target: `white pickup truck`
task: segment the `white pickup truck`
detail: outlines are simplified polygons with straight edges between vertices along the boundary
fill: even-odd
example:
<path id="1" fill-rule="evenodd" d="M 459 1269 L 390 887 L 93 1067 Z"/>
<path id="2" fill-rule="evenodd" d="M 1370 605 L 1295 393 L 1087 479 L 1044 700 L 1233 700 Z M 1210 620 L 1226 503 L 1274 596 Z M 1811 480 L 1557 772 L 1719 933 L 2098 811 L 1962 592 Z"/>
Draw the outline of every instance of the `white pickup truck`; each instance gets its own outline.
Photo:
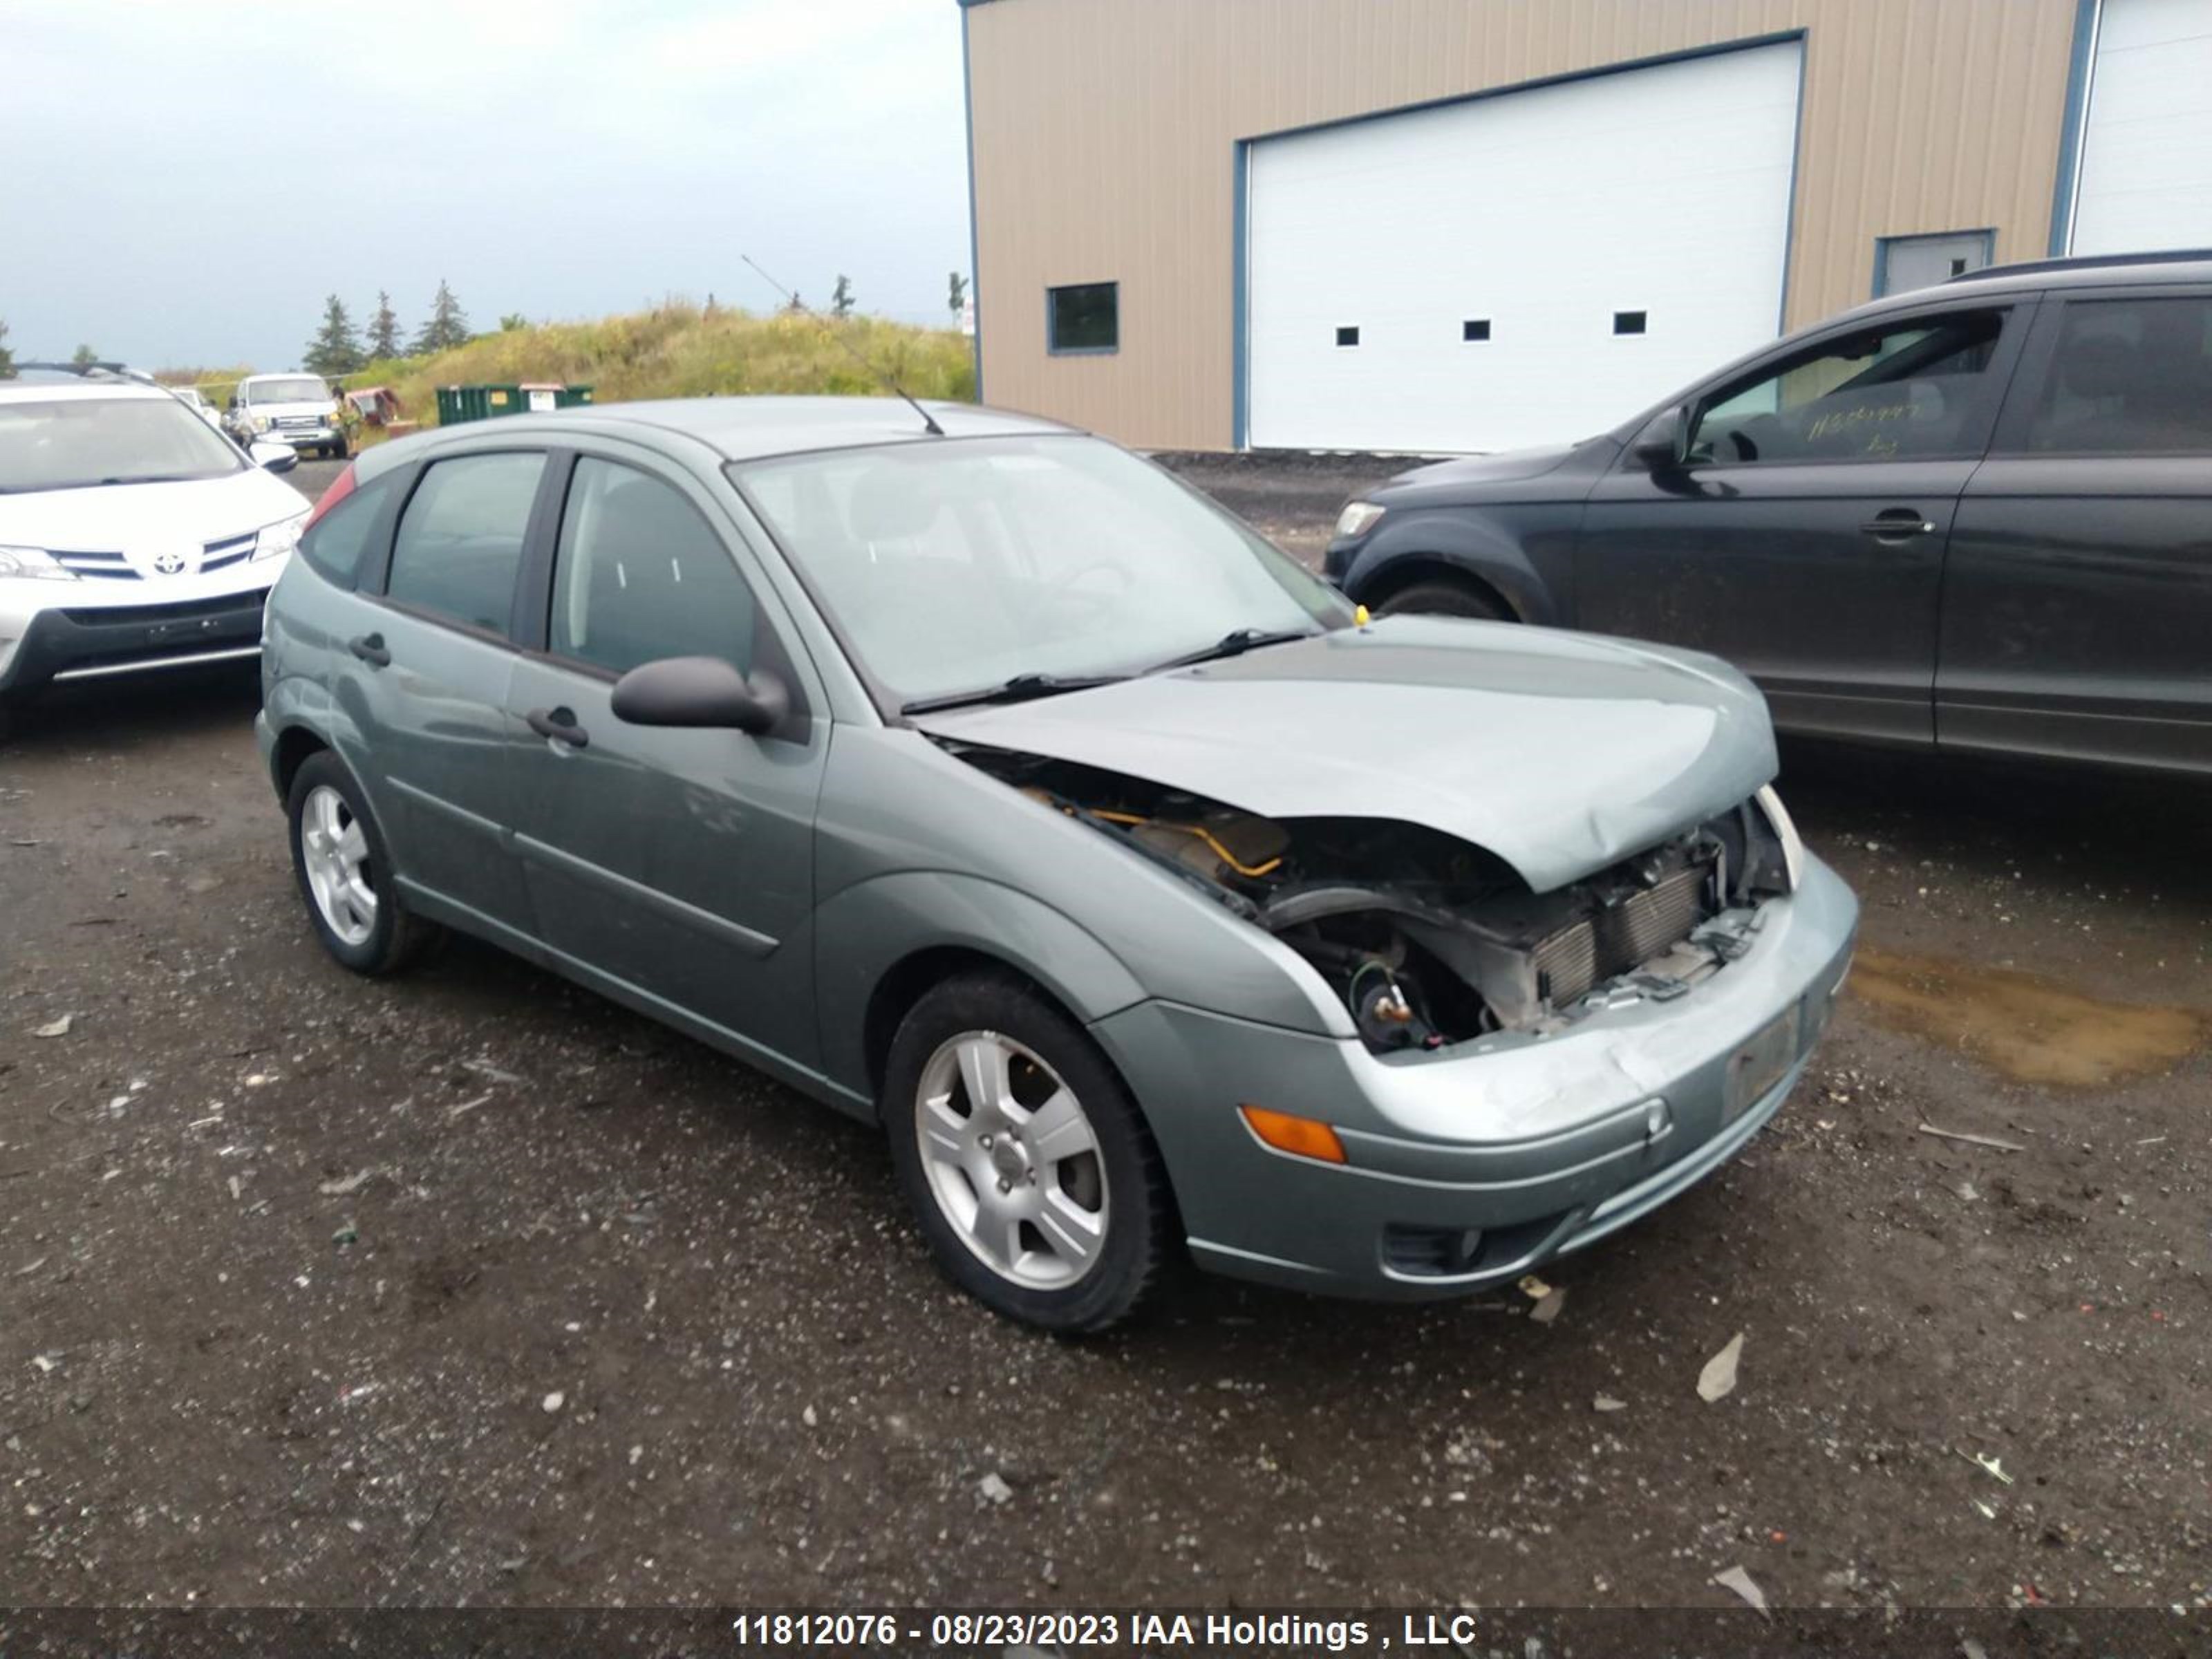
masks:
<path id="1" fill-rule="evenodd" d="M 303 374 L 252 375 L 240 381 L 228 407 L 227 429 L 242 444 L 261 441 L 280 441 L 331 458 L 343 459 L 348 453 L 348 441 L 331 387 L 318 376 Z"/>

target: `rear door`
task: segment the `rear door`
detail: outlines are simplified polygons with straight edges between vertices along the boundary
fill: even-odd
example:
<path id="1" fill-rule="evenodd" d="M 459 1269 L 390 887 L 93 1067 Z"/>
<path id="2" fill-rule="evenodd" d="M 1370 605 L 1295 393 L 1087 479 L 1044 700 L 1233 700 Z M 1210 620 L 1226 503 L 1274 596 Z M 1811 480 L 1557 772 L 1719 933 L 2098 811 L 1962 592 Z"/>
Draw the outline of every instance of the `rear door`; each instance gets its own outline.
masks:
<path id="1" fill-rule="evenodd" d="M 2212 286 L 2179 285 L 2151 290 L 2079 290 L 2046 296 L 2018 388 L 2008 401 L 1990 458 L 1969 483 L 1960 507 L 1945 581 L 1936 708 L 1937 739 L 1945 746 L 2027 751 L 2212 772 Z"/>
<path id="2" fill-rule="evenodd" d="M 513 810 L 503 763 L 509 734 L 508 692 L 517 656 L 513 629 L 523 555 L 547 475 L 547 455 L 542 449 L 516 448 L 445 454 L 422 465 L 409 483 L 380 565 L 366 585 L 375 603 L 362 609 L 362 630 L 332 644 L 343 652 L 343 698 L 362 729 L 402 884 L 471 912 L 492 929 L 529 933 L 532 921 L 519 866 L 505 840 Z"/>
<path id="3" fill-rule="evenodd" d="M 705 1022 L 725 1038 L 810 1068 L 817 1058 L 810 942 L 814 815 L 831 727 L 806 711 L 823 706 L 787 626 L 734 526 L 705 486 L 651 452 L 607 446 L 574 455 L 549 568 L 533 574 L 527 652 L 515 670 L 507 701 L 519 848 L 544 942 L 609 988 Z M 614 717 L 610 697 L 621 674 L 649 660 L 685 655 L 721 656 L 745 672 L 769 666 L 793 689 L 793 712 L 775 732 L 635 727 Z"/>
<path id="4" fill-rule="evenodd" d="M 1941 576 L 1955 502 L 1982 455 L 2025 328 L 2027 306 L 1957 300 L 1834 331 L 1704 391 L 1691 400 L 1688 464 L 1655 471 L 1627 454 L 1590 496 L 1576 560 L 1577 621 L 1586 629 L 1698 647 L 1726 658 L 1761 684 L 1779 726 L 1800 731 L 1928 743 L 1934 740 L 1933 699 Z"/>

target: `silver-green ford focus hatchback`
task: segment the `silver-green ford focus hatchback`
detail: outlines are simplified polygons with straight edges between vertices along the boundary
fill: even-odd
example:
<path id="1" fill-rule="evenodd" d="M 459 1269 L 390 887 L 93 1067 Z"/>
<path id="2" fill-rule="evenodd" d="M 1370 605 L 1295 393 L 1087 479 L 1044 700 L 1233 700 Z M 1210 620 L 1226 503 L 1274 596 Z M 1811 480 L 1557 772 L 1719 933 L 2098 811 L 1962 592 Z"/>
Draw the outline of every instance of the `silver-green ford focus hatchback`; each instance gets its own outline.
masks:
<path id="1" fill-rule="evenodd" d="M 1759 695 L 1720 661 L 1680 650 L 1439 617 L 1368 621 L 1328 586 L 1164 471 L 1091 435 L 989 410 L 876 399 L 712 399 L 572 410 L 449 428 L 370 450 L 325 495 L 267 607 L 260 741 L 283 800 L 305 908 L 328 951 L 360 973 L 395 970 L 439 927 L 477 934 L 703 1040 L 886 1132 L 896 1171 L 943 1270 L 995 1310 L 1056 1330 L 1097 1330 L 1135 1308 L 1179 1250 L 1218 1271 L 1317 1291 L 1418 1298 L 1486 1287 L 1613 1232 L 1728 1160 L 1778 1110 L 1825 1025 L 1850 959 L 1857 907 L 1841 880 L 1804 851 L 1771 785 L 1777 757 Z"/>

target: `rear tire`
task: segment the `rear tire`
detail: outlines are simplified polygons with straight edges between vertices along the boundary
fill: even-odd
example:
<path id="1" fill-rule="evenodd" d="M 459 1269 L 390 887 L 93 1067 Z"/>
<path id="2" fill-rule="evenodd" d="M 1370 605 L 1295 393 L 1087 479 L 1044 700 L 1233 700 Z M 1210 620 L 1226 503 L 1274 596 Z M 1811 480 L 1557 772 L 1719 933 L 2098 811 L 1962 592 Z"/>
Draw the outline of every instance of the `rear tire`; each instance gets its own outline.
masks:
<path id="1" fill-rule="evenodd" d="M 1031 988 L 1006 975 L 978 972 L 947 980 L 924 995 L 903 1018 L 890 1046 L 880 1106 L 896 1170 L 937 1265 L 953 1283 L 1004 1316 L 1068 1335 L 1101 1332 L 1131 1315 L 1157 1286 L 1171 1238 L 1173 1207 L 1161 1157 L 1127 1087 L 1083 1030 Z"/>
<path id="2" fill-rule="evenodd" d="M 1497 621 L 1518 620 L 1491 596 L 1467 584 L 1445 578 L 1417 581 L 1389 595 L 1374 607 L 1377 615 L 1431 614 Z"/>
<path id="3" fill-rule="evenodd" d="M 301 763 L 287 794 L 289 839 L 297 882 L 312 923 L 325 948 L 342 966 L 371 977 L 396 972 L 418 957 L 440 933 L 436 926 L 409 913 L 400 897 L 387 845 L 368 809 L 360 786 L 334 754 L 324 750 Z"/>

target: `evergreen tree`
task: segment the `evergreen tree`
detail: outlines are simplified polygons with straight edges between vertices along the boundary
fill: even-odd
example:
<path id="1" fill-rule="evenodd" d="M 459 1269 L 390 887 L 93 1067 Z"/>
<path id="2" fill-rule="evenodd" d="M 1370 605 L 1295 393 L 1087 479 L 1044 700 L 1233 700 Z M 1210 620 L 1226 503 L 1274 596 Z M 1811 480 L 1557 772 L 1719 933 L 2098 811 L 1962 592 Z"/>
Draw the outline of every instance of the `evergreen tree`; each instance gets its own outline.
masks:
<path id="1" fill-rule="evenodd" d="M 528 327 L 527 319 L 522 313 L 503 313 L 500 320 L 501 331 L 516 331 Z"/>
<path id="2" fill-rule="evenodd" d="M 850 280 L 847 276 L 841 274 L 836 277 L 831 298 L 832 315 L 840 318 L 848 317 L 854 308 L 854 300 Z"/>
<path id="3" fill-rule="evenodd" d="M 390 305 L 388 293 L 380 290 L 377 297 L 378 306 L 369 328 L 367 342 L 368 356 L 374 360 L 385 360 L 398 357 L 401 351 L 396 316 Z"/>
<path id="4" fill-rule="evenodd" d="M 361 368 L 364 360 L 361 344 L 343 302 L 334 294 L 328 296 L 322 325 L 302 353 L 302 365 L 308 370 L 326 379 L 340 378 Z"/>
<path id="5" fill-rule="evenodd" d="M 12 352 L 5 344 L 8 331 L 4 322 L 0 322 L 0 380 L 13 379 L 15 373 L 13 362 Z"/>
<path id="6" fill-rule="evenodd" d="M 967 300 L 968 284 L 966 277 L 957 270 L 949 273 L 948 293 L 948 308 L 956 324 L 962 319 Z"/>
<path id="7" fill-rule="evenodd" d="M 469 337 L 466 317 L 446 281 L 441 279 L 434 301 L 432 313 L 414 340 L 411 349 L 414 355 L 419 356 L 448 349 L 465 343 Z"/>
<path id="8" fill-rule="evenodd" d="M 98 354 L 88 343 L 81 343 L 76 349 L 71 358 L 72 364 L 79 368 L 89 367 L 98 362 Z"/>

